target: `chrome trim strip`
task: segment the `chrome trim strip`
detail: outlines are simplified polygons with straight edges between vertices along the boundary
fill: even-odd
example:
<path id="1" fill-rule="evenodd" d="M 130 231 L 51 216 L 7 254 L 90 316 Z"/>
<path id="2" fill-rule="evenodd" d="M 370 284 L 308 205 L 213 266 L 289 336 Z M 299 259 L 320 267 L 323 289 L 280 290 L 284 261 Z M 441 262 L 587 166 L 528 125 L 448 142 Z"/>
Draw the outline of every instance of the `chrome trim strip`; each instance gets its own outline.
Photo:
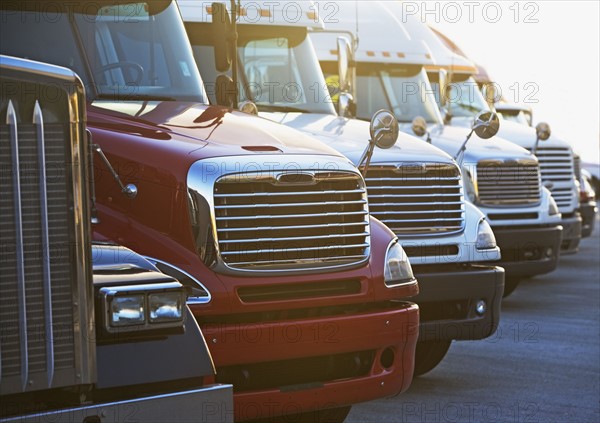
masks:
<path id="1" fill-rule="evenodd" d="M 298 248 L 294 248 L 293 251 L 297 251 L 304 252 L 308 251 L 331 250 L 339 249 L 362 248 L 369 247 L 369 243 L 363 243 L 361 244 L 344 245 L 324 246 L 312 247 Z M 221 253 L 224 255 L 231 255 L 254 254 L 274 253 L 283 252 L 287 252 L 291 250 L 284 248 L 282 249 L 270 249 L 254 250 L 232 251 L 222 251 Z"/>
<path id="2" fill-rule="evenodd" d="M 10 136 L 13 170 L 13 194 L 15 221 L 17 283 L 19 327 L 21 362 L 21 379 L 23 392 L 26 388 L 29 377 L 27 320 L 26 305 L 24 254 L 21 194 L 20 173 L 18 132 L 16 111 L 11 100 L 8 102 L 6 123 L 11 129 Z"/>
<path id="3" fill-rule="evenodd" d="M 319 228 L 339 227 L 356 226 L 364 226 L 364 222 L 351 222 L 349 223 L 321 224 L 307 225 L 298 225 L 276 226 L 262 226 L 246 228 L 223 228 L 218 231 L 222 232 L 234 232 L 255 231 L 278 230 L 302 229 Z"/>
<path id="4" fill-rule="evenodd" d="M 208 295 L 207 297 L 188 297 L 187 302 L 188 305 L 193 304 L 207 304 L 212 300 L 212 296 L 210 292 L 205 285 L 201 283 L 198 279 L 182 269 L 168 262 L 151 257 L 147 256 L 142 256 L 147 260 L 153 264 L 158 263 L 171 267 L 177 271 L 182 273 L 199 285 Z"/>
<path id="5" fill-rule="evenodd" d="M 346 238 L 361 237 L 365 237 L 369 235 L 366 231 L 362 233 L 338 234 L 325 235 L 319 236 L 307 236 L 289 237 L 267 238 L 232 239 L 222 240 L 219 242 L 222 244 L 236 243 L 243 242 L 267 242 L 290 241 L 308 240 L 319 239 L 325 239 Z"/>
<path id="6" fill-rule="evenodd" d="M 44 124 L 42 112 L 38 101 L 36 100 L 33 113 L 33 123 L 36 128 L 38 151 L 39 175 L 40 204 L 42 239 L 42 260 L 45 315 L 46 364 L 48 387 L 51 388 L 54 375 L 54 341 L 53 324 L 52 301 L 52 294 L 50 266 L 50 256 L 49 252 L 50 246 L 48 220 L 48 206 L 46 184 L 46 173 L 45 147 Z"/>
<path id="7" fill-rule="evenodd" d="M 214 198 L 232 198 L 241 197 L 248 198 L 246 197 L 267 196 L 288 196 L 292 195 L 288 192 L 280 193 L 274 192 L 270 193 L 266 192 L 256 192 L 258 193 L 238 194 L 214 194 Z M 364 193 L 364 189 L 357 189 L 355 190 L 342 191 L 336 190 L 312 191 L 308 191 L 293 193 L 294 196 L 307 195 L 324 195 L 347 194 L 351 194 Z"/>
<path id="8" fill-rule="evenodd" d="M 367 201 L 363 199 L 359 200 L 347 201 L 330 201 L 316 202 L 294 203 L 277 203 L 265 204 L 265 203 L 233 205 L 225 205 L 215 206 L 215 209 L 220 210 L 235 209 L 239 209 L 243 208 L 248 209 L 258 208 L 291 207 L 325 206 L 340 205 L 340 204 L 349 205 L 349 204 L 362 205 L 367 204 Z"/>

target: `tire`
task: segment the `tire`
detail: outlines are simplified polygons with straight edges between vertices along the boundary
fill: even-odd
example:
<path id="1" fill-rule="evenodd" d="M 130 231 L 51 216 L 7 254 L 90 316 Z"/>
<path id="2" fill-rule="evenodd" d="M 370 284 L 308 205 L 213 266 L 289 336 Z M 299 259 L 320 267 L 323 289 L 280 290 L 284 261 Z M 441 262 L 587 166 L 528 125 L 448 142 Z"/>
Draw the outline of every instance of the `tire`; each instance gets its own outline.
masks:
<path id="1" fill-rule="evenodd" d="M 513 277 L 506 277 L 505 279 L 505 283 L 503 295 L 503 298 L 505 298 L 512 294 L 519 284 L 522 279 L 523 278 Z"/>
<path id="2" fill-rule="evenodd" d="M 419 341 L 417 344 L 415 356 L 415 362 L 414 377 L 420 376 L 432 370 L 443 360 L 449 349 L 452 341 Z"/>

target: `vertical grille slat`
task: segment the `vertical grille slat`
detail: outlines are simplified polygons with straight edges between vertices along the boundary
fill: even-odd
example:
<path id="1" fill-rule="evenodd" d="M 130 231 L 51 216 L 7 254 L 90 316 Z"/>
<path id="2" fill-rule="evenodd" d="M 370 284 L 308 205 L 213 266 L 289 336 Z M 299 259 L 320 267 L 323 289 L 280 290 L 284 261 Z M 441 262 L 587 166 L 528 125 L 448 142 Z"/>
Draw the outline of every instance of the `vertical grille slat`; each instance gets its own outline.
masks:
<path id="1" fill-rule="evenodd" d="M 491 161 L 480 161 L 477 165 L 477 179 L 479 203 L 483 205 L 494 206 L 524 206 L 538 204 L 541 200 L 541 188 L 540 169 L 538 163 L 532 160 L 515 162 L 511 161 L 507 162 L 493 160 Z"/>
<path id="2" fill-rule="evenodd" d="M 432 163 L 398 166 L 374 165 L 370 166 L 366 179 L 369 203 L 371 214 L 383 222 L 398 235 L 426 235 L 447 234 L 463 230 L 465 215 L 461 173 L 457 166 L 452 164 Z"/>
<path id="3" fill-rule="evenodd" d="M 370 251 L 368 207 L 364 183 L 358 173 L 342 171 L 307 171 L 299 172 L 312 175 L 309 181 L 293 183 L 281 183 L 280 179 L 286 179 L 285 173 L 272 172 L 265 176 L 265 172 L 254 174 L 234 175 L 224 175 L 215 182 L 213 196 L 215 204 L 215 220 L 219 253 L 224 263 L 232 269 L 262 271 L 315 269 L 359 263 L 367 259 Z M 290 173 L 289 180 L 294 181 L 294 174 Z"/>

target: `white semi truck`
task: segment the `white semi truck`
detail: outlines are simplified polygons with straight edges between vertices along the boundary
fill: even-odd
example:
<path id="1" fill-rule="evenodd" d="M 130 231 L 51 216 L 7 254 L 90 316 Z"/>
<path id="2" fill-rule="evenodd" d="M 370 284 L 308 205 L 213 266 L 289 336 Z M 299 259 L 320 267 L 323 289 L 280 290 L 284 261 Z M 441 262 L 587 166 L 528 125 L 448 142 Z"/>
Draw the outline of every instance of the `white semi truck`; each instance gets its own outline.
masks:
<path id="1" fill-rule="evenodd" d="M 394 2 L 359 2 L 342 1 L 337 3 L 336 22 L 328 23 L 328 32 L 312 32 L 311 36 L 325 75 L 330 77 L 338 72 L 338 56 L 335 48 L 336 38 L 339 33 L 358 32 L 355 56 L 356 73 L 355 94 L 357 117 L 364 120 L 379 108 L 390 108 L 399 120 L 401 130 L 411 133 L 415 130 L 431 143 L 457 158 L 462 167 L 467 198 L 485 214 L 493 229 L 503 255 L 500 263 L 506 270 L 505 296 L 512 292 L 522 278 L 550 272 L 557 267 L 561 238 L 560 213 L 548 190 L 541 185 L 538 160 L 530 152 L 497 136 L 485 141 L 474 134 L 465 145 L 470 128 L 446 125 L 438 107 L 425 70 L 425 66 L 440 68 L 438 59 L 434 57 L 427 43 L 413 35 L 413 27 L 423 24 L 416 21 L 403 21 L 397 10 L 402 9 Z"/>
<path id="2" fill-rule="evenodd" d="M 563 228 L 561 250 L 563 254 L 574 253 L 578 250 L 582 228 L 582 220 L 579 210 L 579 188 L 575 173 L 574 152 L 569 144 L 555 135 L 550 135 L 548 139 L 538 143 L 535 129 L 519 123 L 503 120 L 498 135 L 531 151 L 539 158 L 542 184 L 550 190 L 562 216 L 561 224 Z M 440 85 L 436 83 L 440 65 L 451 72 L 451 77 L 447 82 L 449 99 L 446 103 L 448 124 L 454 126 L 471 126 L 476 109 L 494 110 L 494 104 L 499 98 L 501 93 L 494 84 L 487 84 L 483 90 L 489 89 L 485 96 L 478 88 L 478 82 L 475 77 L 480 78 L 488 72 L 479 72 L 478 67 L 468 59 L 451 51 L 443 41 L 451 42 L 447 37 L 418 22 L 412 17 L 403 17 L 409 22 L 415 22 L 411 26 L 411 34 L 426 43 L 437 61 L 437 66 L 426 67 L 427 71 L 435 90 L 438 91 Z M 435 95 L 438 100 L 441 96 Z"/>
<path id="3" fill-rule="evenodd" d="M 493 333 L 498 323 L 500 303 L 503 291 L 504 270 L 492 264 L 474 265 L 500 259 L 493 234 L 484 215 L 464 198 L 461 170 L 448 154 L 407 134 L 401 134 L 397 146 L 385 150 L 376 149 L 370 160 L 370 166 L 366 178 L 371 214 L 382 221 L 394 231 L 409 257 L 420 286 L 420 294 L 413 299 L 419 304 L 421 313 L 420 336 L 417 346 L 415 373 L 422 374 L 434 368 L 444 358 L 452 340 L 481 339 Z M 369 142 L 369 123 L 338 115 L 331 100 L 308 32 L 324 30 L 323 23 L 316 14 L 319 5 L 311 2 L 242 2 L 237 28 L 238 80 L 241 86 L 240 97 L 255 103 L 261 116 L 306 132 L 346 155 L 355 164 L 360 166 L 362 154 Z M 219 73 L 215 64 L 215 53 L 228 48 L 218 44 L 212 26 L 212 6 L 193 1 L 178 0 L 203 80 L 219 89 Z M 340 57 L 348 53 L 345 38 L 332 47 Z M 351 99 L 341 92 L 341 115 L 352 106 Z M 225 97 L 209 90 L 212 102 Z M 291 14 L 298 9 L 298 16 Z M 341 68 L 346 68 L 344 59 Z"/>

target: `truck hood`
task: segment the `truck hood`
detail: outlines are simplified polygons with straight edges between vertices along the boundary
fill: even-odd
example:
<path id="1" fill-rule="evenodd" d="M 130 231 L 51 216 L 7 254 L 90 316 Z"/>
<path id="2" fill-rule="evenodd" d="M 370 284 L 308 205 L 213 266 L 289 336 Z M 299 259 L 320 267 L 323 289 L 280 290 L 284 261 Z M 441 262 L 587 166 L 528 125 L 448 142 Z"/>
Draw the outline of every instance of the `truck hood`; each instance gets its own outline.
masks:
<path id="1" fill-rule="evenodd" d="M 311 154 L 341 156 L 338 152 L 309 136 L 293 129 L 262 118 L 218 106 L 212 106 L 196 103 L 171 101 L 151 102 L 117 102 L 97 101 L 88 106 L 88 121 L 91 125 L 115 131 L 138 135 L 147 138 L 171 143 L 171 148 L 187 154 L 203 149 L 204 153 L 227 156 L 257 153 L 264 154 Z"/>
<path id="2" fill-rule="evenodd" d="M 481 139 L 474 133 L 468 142 L 464 157 L 464 162 L 469 163 L 475 163 L 480 160 L 489 159 L 536 159 L 530 152 L 523 148 L 498 136 L 493 137 L 487 140 Z M 452 126 L 434 125 L 429 128 L 433 144 L 446 152 L 452 156 L 454 156 L 466 138 L 470 131 L 470 127 L 460 127 Z"/>
<path id="3" fill-rule="evenodd" d="M 356 165 L 360 159 L 369 141 L 369 123 L 361 120 L 344 118 L 336 115 L 312 113 L 261 112 L 260 115 L 271 120 L 302 131 L 314 137 L 343 154 Z M 438 148 L 428 144 L 413 136 L 401 132 L 394 147 L 384 150 L 376 147 L 370 163 L 397 163 L 409 161 L 417 161 L 441 163 L 449 163 L 453 161 L 450 156 Z"/>
<path id="4" fill-rule="evenodd" d="M 536 130 L 529 126 L 512 121 L 505 120 L 501 120 L 498 136 L 527 149 L 532 149 L 536 139 Z M 542 147 L 571 147 L 568 143 L 555 135 L 551 135 L 549 139 L 545 141 L 540 141 L 539 146 Z M 470 128 L 474 119 L 462 117 L 460 118 L 453 118 L 452 125 L 456 125 Z"/>

